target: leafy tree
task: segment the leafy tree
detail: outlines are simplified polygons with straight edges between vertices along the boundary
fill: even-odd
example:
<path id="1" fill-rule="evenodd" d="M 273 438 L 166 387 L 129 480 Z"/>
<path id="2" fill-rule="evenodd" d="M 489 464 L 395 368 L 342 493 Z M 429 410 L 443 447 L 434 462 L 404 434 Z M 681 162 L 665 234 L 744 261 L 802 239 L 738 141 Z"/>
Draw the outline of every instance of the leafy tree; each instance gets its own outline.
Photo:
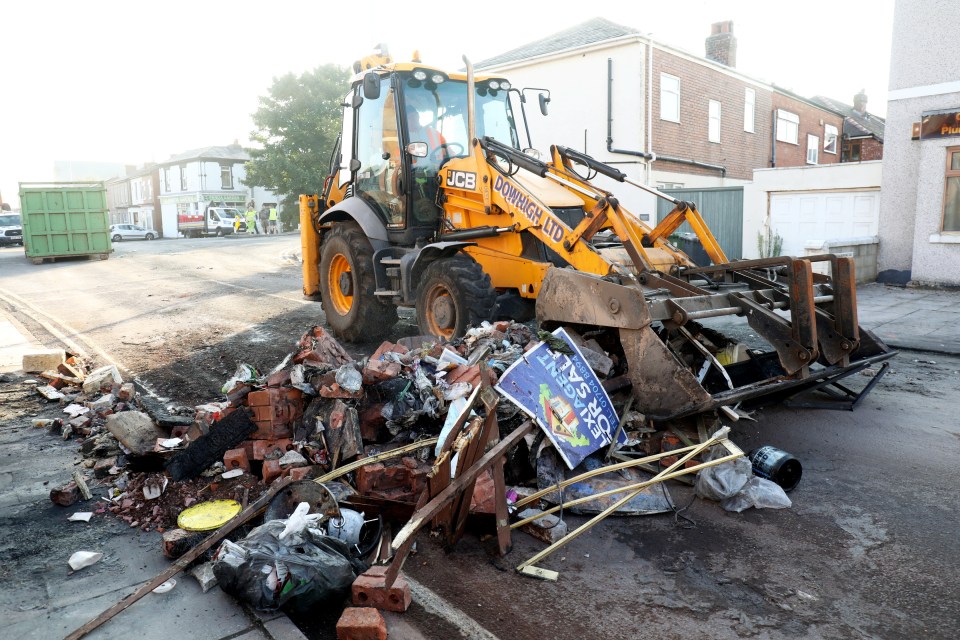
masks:
<path id="1" fill-rule="evenodd" d="M 260 106 L 252 116 L 256 130 L 252 132 L 251 139 L 263 147 L 248 150 L 252 159 L 246 163 L 246 184 L 270 189 L 284 196 L 281 216 L 284 228 L 294 228 L 298 222 L 298 194 L 317 192 L 321 189 L 329 167 L 329 158 L 340 129 L 343 97 L 347 91 L 350 74 L 348 69 L 332 64 L 327 64 L 298 76 L 291 73 L 275 79 L 269 90 L 269 95 L 260 97 Z"/>

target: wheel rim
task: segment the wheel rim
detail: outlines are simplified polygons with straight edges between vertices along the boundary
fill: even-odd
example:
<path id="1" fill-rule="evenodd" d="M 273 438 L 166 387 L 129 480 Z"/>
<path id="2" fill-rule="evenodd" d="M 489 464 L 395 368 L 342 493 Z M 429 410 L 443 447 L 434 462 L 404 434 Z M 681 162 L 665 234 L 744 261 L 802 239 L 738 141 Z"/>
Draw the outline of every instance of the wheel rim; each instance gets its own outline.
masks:
<path id="1" fill-rule="evenodd" d="M 353 297 L 352 293 L 353 275 L 348 259 L 342 254 L 336 254 L 330 262 L 327 281 L 332 305 L 337 314 L 343 316 L 348 314 L 353 306 Z"/>
<path id="2" fill-rule="evenodd" d="M 428 291 L 424 300 L 424 307 L 423 312 L 429 332 L 433 335 L 445 338 L 451 338 L 455 331 L 457 323 L 457 310 L 455 300 L 451 292 L 443 284 L 434 284 Z"/>

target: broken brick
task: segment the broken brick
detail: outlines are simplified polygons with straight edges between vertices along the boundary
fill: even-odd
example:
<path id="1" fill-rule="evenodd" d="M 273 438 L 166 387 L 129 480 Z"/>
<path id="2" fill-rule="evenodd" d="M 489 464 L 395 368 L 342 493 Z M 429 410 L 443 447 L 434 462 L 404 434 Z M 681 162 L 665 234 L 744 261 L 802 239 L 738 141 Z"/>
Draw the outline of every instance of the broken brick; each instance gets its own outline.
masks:
<path id="1" fill-rule="evenodd" d="M 379 565 L 370 567 L 367 571 L 356 578 L 352 586 L 352 601 L 355 606 L 370 607 L 400 613 L 404 612 L 409 608 L 412 599 L 409 584 L 403 576 L 399 575 L 391 586 L 387 588 L 385 574 L 388 567 Z"/>
<path id="2" fill-rule="evenodd" d="M 262 467 L 262 478 L 265 484 L 269 484 L 282 475 L 283 475 L 283 471 L 280 466 L 279 461 L 280 460 L 275 459 L 271 460 L 265 460 Z"/>
<path id="3" fill-rule="evenodd" d="M 495 513 L 496 507 L 496 495 L 495 486 L 491 470 L 487 469 L 476 480 L 471 501 L 470 512 L 491 514 Z"/>
<path id="4" fill-rule="evenodd" d="M 253 441 L 252 452 L 252 460 L 264 460 L 268 458 L 281 458 L 293 445 L 292 440 L 288 439 L 282 439 L 278 440 L 257 440 Z"/>
<path id="5" fill-rule="evenodd" d="M 382 416 L 382 411 L 386 403 L 378 403 L 364 408 L 358 415 L 362 439 L 369 442 L 375 442 L 379 441 L 382 432 L 386 425 L 386 419 Z"/>
<path id="6" fill-rule="evenodd" d="M 70 506 L 78 501 L 80 496 L 80 492 L 76 482 L 71 481 L 62 487 L 51 490 L 50 494 L 50 498 L 54 503 L 65 507 Z"/>
<path id="7" fill-rule="evenodd" d="M 432 469 L 430 465 L 418 462 L 417 466 L 413 469 L 409 468 L 399 461 L 393 460 L 383 463 L 376 463 L 363 466 L 356 471 L 356 486 L 359 493 L 366 495 L 409 502 L 414 502 L 426 486 L 427 476 Z"/>
<path id="8" fill-rule="evenodd" d="M 337 640 L 386 640 L 388 636 L 385 621 L 382 615 L 378 610 L 367 607 L 347 607 L 336 624 Z"/>
<path id="9" fill-rule="evenodd" d="M 241 469 L 246 472 L 250 472 L 250 466 L 246 451 L 243 447 L 229 450 L 224 454 L 223 461 L 224 465 L 228 470 L 237 469 Z"/>
<path id="10" fill-rule="evenodd" d="M 129 402 L 133 400 L 135 396 L 135 388 L 134 384 L 129 382 L 121 385 L 117 397 L 120 401 Z"/>
<path id="11" fill-rule="evenodd" d="M 98 460 L 94 466 L 94 476 L 97 478 L 104 478 L 110 475 L 110 469 L 116 466 L 117 459 L 113 457 Z"/>
<path id="12" fill-rule="evenodd" d="M 362 372 L 363 380 L 364 384 L 373 384 L 396 378 L 400 373 L 402 368 L 399 363 L 382 359 L 387 352 L 406 353 L 406 349 L 401 346 L 397 345 L 385 340 L 368 360 Z"/>
<path id="13" fill-rule="evenodd" d="M 183 555 L 192 548 L 204 540 L 206 536 L 206 532 L 192 532 L 177 528 L 162 532 L 162 549 L 163 555 L 169 559 L 177 559 Z"/>
<path id="14" fill-rule="evenodd" d="M 309 466 L 289 469 L 289 477 L 294 481 L 312 479 L 319 476 L 318 471 L 319 467 L 315 465 Z"/>

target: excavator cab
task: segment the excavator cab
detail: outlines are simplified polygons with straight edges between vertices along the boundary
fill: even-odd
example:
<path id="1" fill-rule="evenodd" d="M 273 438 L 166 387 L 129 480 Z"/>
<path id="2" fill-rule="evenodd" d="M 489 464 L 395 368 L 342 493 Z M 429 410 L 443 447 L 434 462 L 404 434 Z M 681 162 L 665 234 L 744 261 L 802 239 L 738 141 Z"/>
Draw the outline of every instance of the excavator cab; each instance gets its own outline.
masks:
<path id="1" fill-rule="evenodd" d="M 441 167 L 452 158 L 463 157 L 470 147 L 465 81 L 451 79 L 436 70 L 417 68 L 382 76 L 369 72 L 346 98 L 345 131 L 348 117 L 356 128 L 353 149 L 343 145 L 339 180 L 353 183 L 354 194 L 365 201 L 384 225 L 391 244 L 412 245 L 441 232 L 442 206 L 437 202 L 438 178 Z M 484 116 L 478 123 L 479 131 L 517 147 L 519 143 L 507 89 L 492 89 L 488 83 L 476 87 L 477 110 Z"/>

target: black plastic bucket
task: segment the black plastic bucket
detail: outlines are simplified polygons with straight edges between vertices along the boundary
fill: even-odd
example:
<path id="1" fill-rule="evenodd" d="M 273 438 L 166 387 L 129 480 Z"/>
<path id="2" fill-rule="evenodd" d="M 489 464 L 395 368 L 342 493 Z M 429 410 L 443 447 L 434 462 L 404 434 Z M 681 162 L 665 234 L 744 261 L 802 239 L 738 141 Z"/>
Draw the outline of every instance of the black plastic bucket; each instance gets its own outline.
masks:
<path id="1" fill-rule="evenodd" d="M 748 457 L 751 461 L 755 475 L 772 481 L 788 492 L 795 488 L 801 479 L 802 467 L 799 461 L 790 454 L 786 452 L 771 446 L 764 446 L 750 452 Z"/>

